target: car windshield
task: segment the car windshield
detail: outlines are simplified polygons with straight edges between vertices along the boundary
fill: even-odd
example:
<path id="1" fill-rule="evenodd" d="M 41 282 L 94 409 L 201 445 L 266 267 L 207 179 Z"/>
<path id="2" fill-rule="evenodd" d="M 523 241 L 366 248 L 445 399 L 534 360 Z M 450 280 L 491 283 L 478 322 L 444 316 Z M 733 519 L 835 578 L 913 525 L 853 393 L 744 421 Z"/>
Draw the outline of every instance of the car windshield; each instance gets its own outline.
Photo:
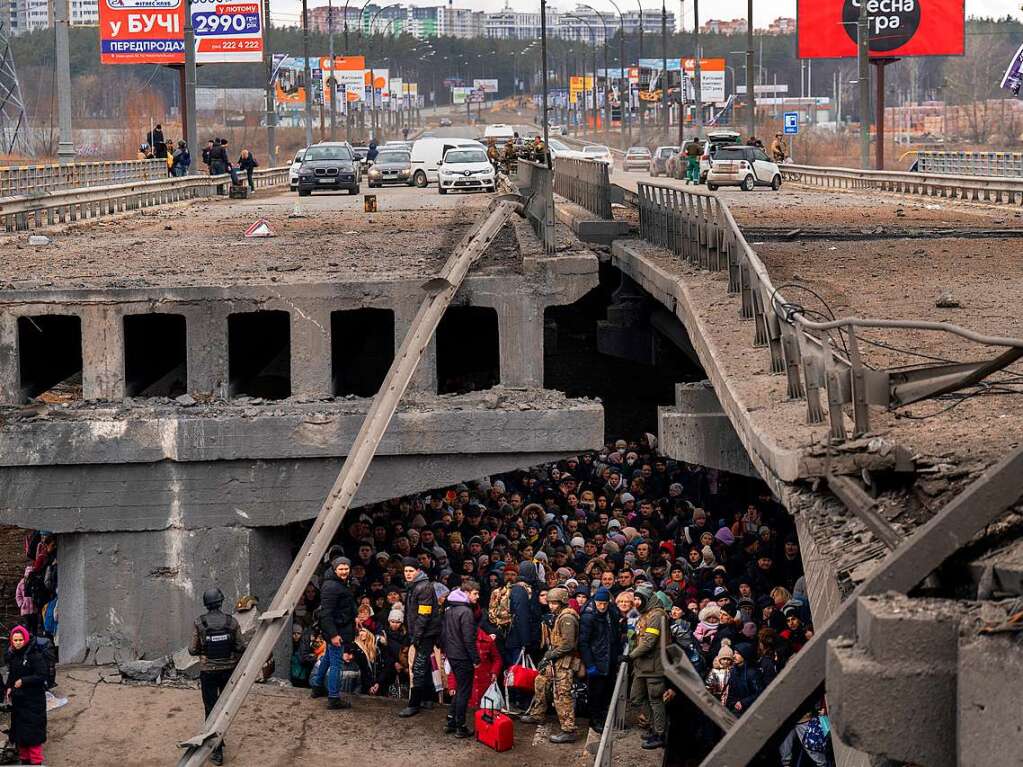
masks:
<path id="1" fill-rule="evenodd" d="M 555 139 L 551 139 L 549 142 L 550 147 L 557 151 L 568 151 L 568 146 L 561 142 Z"/>
<path id="2" fill-rule="evenodd" d="M 487 157 L 484 151 L 476 149 L 464 149 L 460 150 L 449 150 L 444 157 L 444 164 L 473 163 L 478 163 L 487 162 Z"/>
<path id="3" fill-rule="evenodd" d="M 387 152 L 382 152 L 377 156 L 377 164 L 386 163 L 410 163 L 410 154 L 407 152 L 395 152 L 389 151 Z"/>
<path id="4" fill-rule="evenodd" d="M 307 149 L 304 160 L 306 161 L 329 160 L 349 160 L 353 159 L 351 151 L 347 146 L 314 146 Z"/>
<path id="5" fill-rule="evenodd" d="M 644 148 L 631 148 L 628 150 L 628 154 L 636 156 L 649 156 L 650 154 L 649 150 Z"/>
<path id="6" fill-rule="evenodd" d="M 584 148 L 584 154 L 601 155 L 606 155 L 610 154 L 609 149 L 605 146 L 588 146 Z"/>

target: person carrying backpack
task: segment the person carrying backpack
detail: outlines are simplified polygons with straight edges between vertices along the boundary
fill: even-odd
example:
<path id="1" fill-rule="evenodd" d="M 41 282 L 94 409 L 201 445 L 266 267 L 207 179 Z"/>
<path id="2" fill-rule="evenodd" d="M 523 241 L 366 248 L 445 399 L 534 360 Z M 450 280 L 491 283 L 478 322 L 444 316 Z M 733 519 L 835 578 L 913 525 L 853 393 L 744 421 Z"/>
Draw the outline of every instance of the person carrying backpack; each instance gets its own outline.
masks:
<path id="1" fill-rule="evenodd" d="M 204 591 L 203 601 L 207 611 L 195 621 L 193 635 L 189 648 L 189 655 L 200 657 L 200 686 L 207 719 L 227 684 L 245 648 L 239 625 L 233 616 L 224 614 L 221 610 L 225 595 L 218 587 Z M 224 742 L 220 741 L 210 756 L 210 761 L 217 765 L 223 764 L 224 758 L 223 754 Z"/>
<path id="2" fill-rule="evenodd" d="M 9 674 L 4 685 L 5 700 L 11 704 L 11 716 L 10 739 L 18 748 L 21 764 L 40 765 L 44 763 L 42 744 L 47 740 L 46 692 L 48 675 L 47 662 L 28 629 L 19 625 L 11 631 L 6 659 Z"/>

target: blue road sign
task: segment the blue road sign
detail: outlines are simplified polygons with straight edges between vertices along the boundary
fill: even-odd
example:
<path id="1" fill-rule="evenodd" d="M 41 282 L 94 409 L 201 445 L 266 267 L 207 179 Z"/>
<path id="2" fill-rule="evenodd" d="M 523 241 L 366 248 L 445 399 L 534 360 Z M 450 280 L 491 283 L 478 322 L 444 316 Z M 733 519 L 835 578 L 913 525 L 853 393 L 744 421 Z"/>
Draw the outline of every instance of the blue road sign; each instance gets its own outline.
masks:
<path id="1" fill-rule="evenodd" d="M 799 130 L 799 116 L 798 112 L 786 112 L 784 115 L 784 134 L 798 134 Z"/>

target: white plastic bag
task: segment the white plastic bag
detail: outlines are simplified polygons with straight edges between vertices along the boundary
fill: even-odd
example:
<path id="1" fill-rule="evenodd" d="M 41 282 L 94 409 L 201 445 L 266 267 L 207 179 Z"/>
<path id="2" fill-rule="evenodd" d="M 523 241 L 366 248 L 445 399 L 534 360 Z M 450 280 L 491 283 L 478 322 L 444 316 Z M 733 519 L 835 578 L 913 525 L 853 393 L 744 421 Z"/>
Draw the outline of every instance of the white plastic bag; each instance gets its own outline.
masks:
<path id="1" fill-rule="evenodd" d="M 480 708 L 492 708 L 499 711 L 505 709 L 505 699 L 496 681 L 492 683 L 481 697 L 480 704 Z"/>

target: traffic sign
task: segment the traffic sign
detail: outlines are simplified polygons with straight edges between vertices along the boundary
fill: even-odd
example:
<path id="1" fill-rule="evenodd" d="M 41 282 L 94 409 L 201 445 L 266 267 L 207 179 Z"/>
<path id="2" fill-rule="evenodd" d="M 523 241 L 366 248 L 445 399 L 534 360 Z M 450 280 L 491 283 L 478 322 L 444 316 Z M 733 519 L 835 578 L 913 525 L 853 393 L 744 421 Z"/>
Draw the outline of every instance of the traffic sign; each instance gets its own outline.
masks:
<path id="1" fill-rule="evenodd" d="M 272 228 L 269 221 L 264 218 L 260 218 L 247 228 L 244 236 L 247 238 L 259 238 L 274 237 L 275 233 Z"/>
<path id="2" fill-rule="evenodd" d="M 784 115 L 784 133 L 792 135 L 799 133 L 799 112 L 786 112 Z"/>

